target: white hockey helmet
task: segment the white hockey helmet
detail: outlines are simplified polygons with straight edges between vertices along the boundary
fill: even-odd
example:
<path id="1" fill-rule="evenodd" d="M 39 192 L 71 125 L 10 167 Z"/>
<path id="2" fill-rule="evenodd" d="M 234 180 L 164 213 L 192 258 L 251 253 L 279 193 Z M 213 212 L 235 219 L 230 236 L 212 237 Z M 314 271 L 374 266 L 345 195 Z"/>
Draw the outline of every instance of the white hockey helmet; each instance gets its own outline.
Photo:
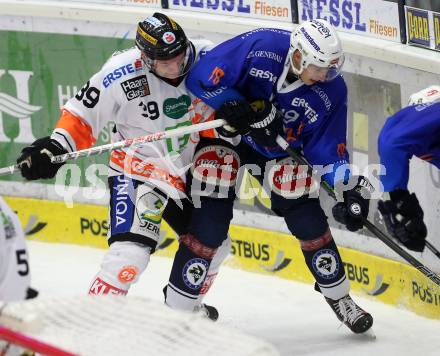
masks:
<path id="1" fill-rule="evenodd" d="M 345 58 L 342 49 L 341 42 L 336 31 L 329 22 L 321 19 L 317 19 L 300 24 L 291 35 L 290 42 L 289 58 L 292 71 L 299 76 L 307 67 L 318 70 L 327 69 L 325 81 L 329 81 L 335 78 L 340 74 Z M 301 61 L 298 69 L 293 62 L 293 55 L 297 49 L 301 55 Z"/>
<path id="2" fill-rule="evenodd" d="M 432 86 L 426 88 L 418 92 L 412 94 L 409 98 L 408 105 L 413 105 L 429 103 L 440 100 L 440 86 L 436 85 L 432 85 Z"/>

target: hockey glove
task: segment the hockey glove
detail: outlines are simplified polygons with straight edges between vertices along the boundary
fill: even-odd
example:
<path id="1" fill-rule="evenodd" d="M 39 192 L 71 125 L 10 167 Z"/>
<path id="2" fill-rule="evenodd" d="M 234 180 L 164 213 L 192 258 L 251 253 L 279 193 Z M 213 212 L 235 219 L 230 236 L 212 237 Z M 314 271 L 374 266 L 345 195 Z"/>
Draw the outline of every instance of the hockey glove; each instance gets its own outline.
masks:
<path id="1" fill-rule="evenodd" d="M 250 131 L 249 135 L 259 144 L 266 147 L 272 147 L 277 145 L 276 141 L 276 137 L 283 132 L 283 119 L 281 113 L 279 113 L 274 105 L 267 100 L 256 100 L 250 104 L 255 113 L 253 117 L 253 122 L 250 123 Z"/>
<path id="2" fill-rule="evenodd" d="M 371 197 L 371 194 L 374 190 L 370 182 L 365 177 L 361 176 L 353 177 L 349 181 L 357 180 L 356 185 L 350 190 L 343 190 L 344 185 L 343 182 L 336 185 L 335 190 L 338 191 L 343 191 L 343 196 L 345 202 L 340 202 L 335 205 L 332 210 L 333 215 L 336 221 L 345 225 L 349 231 L 357 231 L 363 227 L 363 220 L 368 217 L 369 209 L 369 201 Z"/>
<path id="3" fill-rule="evenodd" d="M 424 250 L 427 233 L 427 229 L 423 221 L 424 213 L 415 194 L 414 193 L 410 194 L 407 190 L 397 190 L 390 193 L 390 200 L 380 201 L 378 203 L 378 208 L 383 217 L 387 230 L 393 237 L 397 239 L 406 247 L 411 250 L 421 252 Z"/>
<path id="4" fill-rule="evenodd" d="M 244 135 L 250 133 L 250 128 L 249 123 L 253 121 L 253 117 L 256 115 L 247 101 L 241 101 L 235 100 L 222 104 L 221 106 L 216 112 L 215 118 L 225 120 L 228 124 L 221 127 L 217 128 L 217 132 L 221 135 L 225 137 L 234 137 L 238 135 Z"/>
<path id="5" fill-rule="evenodd" d="M 57 141 L 52 139 L 49 137 L 45 137 L 37 140 L 29 146 L 23 149 L 20 156 L 17 160 L 17 163 L 20 167 L 22 176 L 28 180 L 36 180 L 42 178 L 44 179 L 53 178 L 56 174 L 58 170 L 64 163 L 55 164 L 51 162 L 51 158 L 54 156 L 68 153 Z"/>

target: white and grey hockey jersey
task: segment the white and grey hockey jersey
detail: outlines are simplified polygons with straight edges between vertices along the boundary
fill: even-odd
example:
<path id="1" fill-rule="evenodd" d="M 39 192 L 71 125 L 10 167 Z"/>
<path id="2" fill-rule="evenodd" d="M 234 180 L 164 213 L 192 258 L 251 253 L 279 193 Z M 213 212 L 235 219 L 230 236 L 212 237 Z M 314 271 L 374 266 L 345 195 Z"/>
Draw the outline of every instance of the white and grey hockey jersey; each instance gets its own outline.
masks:
<path id="1" fill-rule="evenodd" d="M 136 47 L 111 56 L 99 72 L 94 75 L 78 93 L 65 104 L 62 115 L 51 137 L 57 140 L 69 151 L 87 148 L 93 145 L 100 131 L 110 122 L 115 122 L 116 133 L 112 137 L 113 142 L 177 128 L 212 119 L 214 110 L 190 94 L 183 81 L 177 86 L 171 85 L 157 77 L 146 69 L 140 58 L 141 53 Z M 180 191 L 184 191 L 185 181 L 185 174 L 191 163 L 196 144 L 199 140 L 199 133 L 195 133 L 151 143 L 136 149 L 129 148 L 112 151 L 109 166 L 109 176 L 127 174 L 140 181 L 150 181 L 166 192 L 171 186 Z M 212 45 L 208 40 L 193 41 L 197 54 Z"/>
<path id="2" fill-rule="evenodd" d="M 27 290 L 30 285 L 30 273 L 29 268 L 28 255 L 24 233 L 18 218 L 2 198 L 0 196 L 0 301 L 13 301 L 24 300 L 27 294 Z"/>

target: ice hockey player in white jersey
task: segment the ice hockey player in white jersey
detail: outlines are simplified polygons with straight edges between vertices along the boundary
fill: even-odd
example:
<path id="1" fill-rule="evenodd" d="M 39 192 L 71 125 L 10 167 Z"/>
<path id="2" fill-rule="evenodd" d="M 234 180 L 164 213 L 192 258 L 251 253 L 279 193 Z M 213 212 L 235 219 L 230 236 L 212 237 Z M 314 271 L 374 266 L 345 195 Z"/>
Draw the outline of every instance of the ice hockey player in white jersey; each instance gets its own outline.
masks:
<path id="1" fill-rule="evenodd" d="M 61 166 L 50 162 L 51 156 L 91 147 L 102 128 L 111 121 L 115 123 L 112 140 L 117 141 L 186 126 L 213 118 L 213 109 L 190 95 L 185 85 L 184 78 L 200 52 L 212 44 L 208 41 L 190 42 L 181 27 L 171 18 L 161 13 L 157 13 L 138 24 L 136 38 L 136 47 L 114 54 L 104 65 L 63 108 L 61 116 L 51 136 L 40 139 L 23 150 L 18 162 L 23 176 L 28 179 L 52 178 Z M 108 180 L 110 192 L 108 249 L 99 271 L 90 288 L 89 294 L 118 294 L 125 295 L 146 268 L 158 242 L 162 218 L 165 218 L 178 235 L 185 235 L 192 208 L 190 200 L 185 197 L 186 174 L 191 162 L 199 136 L 198 132 L 163 141 L 158 141 L 136 148 L 129 148 L 111 151 Z M 206 275 L 215 275 L 221 262 L 227 255 L 229 248 L 227 239 L 216 255 L 221 256 Z M 214 319 L 219 315 L 208 315 Z"/>
<path id="2" fill-rule="evenodd" d="M 26 245 L 25 236 L 22 228 L 17 216 L 0 196 L 0 301 L 17 301 L 26 299 L 30 297 L 36 296 L 36 291 L 30 289 L 30 275 L 28 254 Z"/>
<path id="3" fill-rule="evenodd" d="M 29 263 L 29 257 L 26 244 L 24 232 L 17 216 L 11 209 L 4 200 L 0 196 L 0 315 L 3 303 L 18 301 L 33 298 L 37 296 L 38 292 L 30 287 L 31 277 Z M 5 341 L 0 340 L 0 355 L 22 355 L 24 350 Z"/>

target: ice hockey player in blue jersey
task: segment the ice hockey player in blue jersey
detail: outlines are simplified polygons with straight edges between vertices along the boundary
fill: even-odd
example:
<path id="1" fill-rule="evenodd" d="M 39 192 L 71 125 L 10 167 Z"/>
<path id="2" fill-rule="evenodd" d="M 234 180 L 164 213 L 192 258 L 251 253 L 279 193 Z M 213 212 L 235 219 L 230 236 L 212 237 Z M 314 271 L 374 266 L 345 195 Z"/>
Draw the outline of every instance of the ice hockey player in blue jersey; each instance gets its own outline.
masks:
<path id="1" fill-rule="evenodd" d="M 300 24 L 293 33 L 277 29 L 262 28 L 242 34 L 217 46 L 200 59 L 189 74 L 186 83 L 189 90 L 218 111 L 215 117 L 225 119 L 229 124 L 217 130 L 221 137 L 201 140 L 195 154 L 192 170 L 192 198 L 199 196 L 201 208 L 193 212 L 190 233 L 195 239 L 213 247 L 218 246 L 224 237 L 232 217 L 235 186 L 239 177 L 239 168 L 245 166 L 265 187 L 269 187 L 272 210 L 284 219 L 291 233 L 299 239 L 306 263 L 316 281 L 316 289 L 320 290 L 339 319 L 355 333 L 363 333 L 372 326 L 373 317 L 357 305 L 349 295 L 349 284 L 338 249 L 334 241 L 324 212 L 317 196 L 312 194 L 311 179 L 307 171 L 296 165 L 276 143 L 275 139 L 279 133 L 312 164 L 321 166 L 324 179 L 338 190 L 343 199 L 332 208 L 335 218 L 353 232 L 363 227 L 362 220 L 368 215 L 371 186 L 366 178 L 350 176 L 346 166 L 349 158 L 346 149 L 347 103 L 347 89 L 340 72 L 345 58 L 336 32 L 327 21 L 316 20 Z M 178 286 L 179 292 L 193 298 L 194 294 L 184 280 Z M 173 269 L 173 273 L 185 276 L 187 267 L 181 266 L 183 271 Z M 361 211 L 350 210 L 354 205 L 359 206 Z"/>
<path id="2" fill-rule="evenodd" d="M 387 229 L 391 235 L 397 239 L 408 249 L 420 252 L 424 250 L 427 230 L 423 220 L 424 213 L 415 194 L 408 191 L 409 169 L 410 159 L 414 156 L 429 162 L 440 169 L 440 86 L 431 86 L 410 96 L 409 105 L 388 118 L 379 136 L 378 149 L 381 164 L 385 167 L 386 171 L 381 176 L 384 192 L 390 193 L 388 199 L 379 202 L 378 207 L 384 219 Z"/>

